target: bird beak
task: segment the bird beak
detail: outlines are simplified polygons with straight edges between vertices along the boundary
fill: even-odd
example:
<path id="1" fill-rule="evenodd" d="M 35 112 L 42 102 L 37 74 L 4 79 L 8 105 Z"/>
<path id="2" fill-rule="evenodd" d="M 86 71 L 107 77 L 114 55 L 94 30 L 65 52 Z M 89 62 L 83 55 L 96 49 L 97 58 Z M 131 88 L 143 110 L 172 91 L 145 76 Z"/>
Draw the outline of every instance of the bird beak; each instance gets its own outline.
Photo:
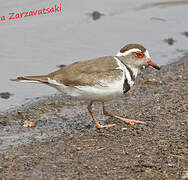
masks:
<path id="1" fill-rule="evenodd" d="M 158 66 L 150 59 L 151 60 L 147 61 L 148 65 L 153 67 L 154 68 L 158 70 L 160 70 L 160 67 Z"/>

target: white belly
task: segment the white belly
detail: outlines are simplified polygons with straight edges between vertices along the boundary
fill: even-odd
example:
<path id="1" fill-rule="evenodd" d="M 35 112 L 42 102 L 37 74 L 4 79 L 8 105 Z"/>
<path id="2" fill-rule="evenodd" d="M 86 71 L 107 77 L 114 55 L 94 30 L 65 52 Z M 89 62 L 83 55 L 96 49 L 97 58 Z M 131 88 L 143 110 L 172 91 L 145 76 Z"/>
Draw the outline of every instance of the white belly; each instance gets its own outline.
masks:
<path id="1" fill-rule="evenodd" d="M 124 73 L 122 72 L 121 76 L 115 80 L 109 82 L 103 81 L 102 80 L 100 84 L 93 86 L 80 86 L 70 87 L 63 84 L 61 84 L 54 80 L 50 79 L 48 79 L 50 86 L 51 86 L 55 88 L 59 91 L 67 94 L 68 95 L 81 99 L 93 101 L 108 101 L 114 99 L 114 98 L 119 97 L 123 95 L 123 90 L 124 78 Z"/>

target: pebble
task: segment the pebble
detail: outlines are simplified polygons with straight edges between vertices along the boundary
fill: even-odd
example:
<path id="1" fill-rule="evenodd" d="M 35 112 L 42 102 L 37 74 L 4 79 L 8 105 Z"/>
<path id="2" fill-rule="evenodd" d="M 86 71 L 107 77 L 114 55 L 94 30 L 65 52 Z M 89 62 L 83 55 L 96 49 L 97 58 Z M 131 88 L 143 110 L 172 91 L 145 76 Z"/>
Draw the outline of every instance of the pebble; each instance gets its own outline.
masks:
<path id="1" fill-rule="evenodd" d="M 23 126 L 24 127 L 28 128 L 29 127 L 30 128 L 35 127 L 35 122 L 34 121 L 26 120 L 25 119 Z"/>
<path id="2" fill-rule="evenodd" d="M 128 130 L 128 128 L 122 128 L 122 131 L 124 131 Z"/>

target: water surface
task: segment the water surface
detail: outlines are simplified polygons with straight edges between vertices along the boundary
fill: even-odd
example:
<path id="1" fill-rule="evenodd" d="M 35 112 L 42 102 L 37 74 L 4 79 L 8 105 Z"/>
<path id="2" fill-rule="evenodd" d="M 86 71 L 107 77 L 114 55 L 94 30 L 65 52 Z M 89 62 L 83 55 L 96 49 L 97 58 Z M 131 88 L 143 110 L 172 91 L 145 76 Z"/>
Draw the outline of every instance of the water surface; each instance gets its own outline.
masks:
<path id="1" fill-rule="evenodd" d="M 1 111 L 24 103 L 32 98 L 56 93 L 56 90 L 43 85 L 31 84 L 13 83 L 7 79 L 24 75 L 43 74 L 57 70 L 57 65 L 64 64 L 68 64 L 79 60 L 83 60 L 108 55 L 113 55 L 117 53 L 121 47 L 128 43 L 141 43 L 148 49 L 153 60 L 158 64 L 163 65 L 175 61 L 187 50 L 188 38 L 181 33 L 188 30 L 188 23 L 187 19 L 188 15 L 188 5 L 187 1 L 179 1 L 139 0 L 130 1 L 126 0 L 107 0 L 99 1 L 78 0 L 76 1 L 70 0 L 61 1 L 63 8 L 63 12 L 49 15 L 44 15 L 3 22 L 0 23 L 0 83 L 0 92 L 9 92 L 14 95 L 7 99 L 0 98 L 1 107 Z M 60 1 L 13 0 L 15 1 L 1 1 L 0 16 L 7 16 L 11 12 L 21 12 L 50 7 L 60 3 Z M 99 19 L 94 21 L 90 15 L 93 11 L 98 11 L 105 15 Z M 171 46 L 163 40 L 173 38 L 176 42 Z"/>

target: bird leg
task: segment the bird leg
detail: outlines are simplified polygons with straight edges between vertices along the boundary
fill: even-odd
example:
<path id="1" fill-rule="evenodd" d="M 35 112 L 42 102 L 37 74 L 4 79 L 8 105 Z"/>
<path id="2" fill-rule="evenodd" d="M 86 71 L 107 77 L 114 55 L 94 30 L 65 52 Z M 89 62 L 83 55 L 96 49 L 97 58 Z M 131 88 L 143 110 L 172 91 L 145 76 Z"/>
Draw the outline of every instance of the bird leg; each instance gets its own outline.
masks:
<path id="1" fill-rule="evenodd" d="M 113 115 L 106 111 L 104 104 L 103 102 L 103 113 L 104 115 L 109 116 L 113 118 L 118 119 L 126 123 L 126 124 L 133 125 L 138 123 L 142 124 L 146 124 L 146 123 L 141 121 L 128 119 L 115 115 Z"/>
<path id="2" fill-rule="evenodd" d="M 88 110 L 91 115 L 93 120 L 95 123 L 97 127 L 97 128 L 101 129 L 102 128 L 108 128 L 113 126 L 116 124 L 114 124 L 100 125 L 98 121 L 96 120 L 96 116 L 95 118 L 93 111 L 92 113 L 92 102 L 90 102 L 90 104 L 88 106 Z"/>

